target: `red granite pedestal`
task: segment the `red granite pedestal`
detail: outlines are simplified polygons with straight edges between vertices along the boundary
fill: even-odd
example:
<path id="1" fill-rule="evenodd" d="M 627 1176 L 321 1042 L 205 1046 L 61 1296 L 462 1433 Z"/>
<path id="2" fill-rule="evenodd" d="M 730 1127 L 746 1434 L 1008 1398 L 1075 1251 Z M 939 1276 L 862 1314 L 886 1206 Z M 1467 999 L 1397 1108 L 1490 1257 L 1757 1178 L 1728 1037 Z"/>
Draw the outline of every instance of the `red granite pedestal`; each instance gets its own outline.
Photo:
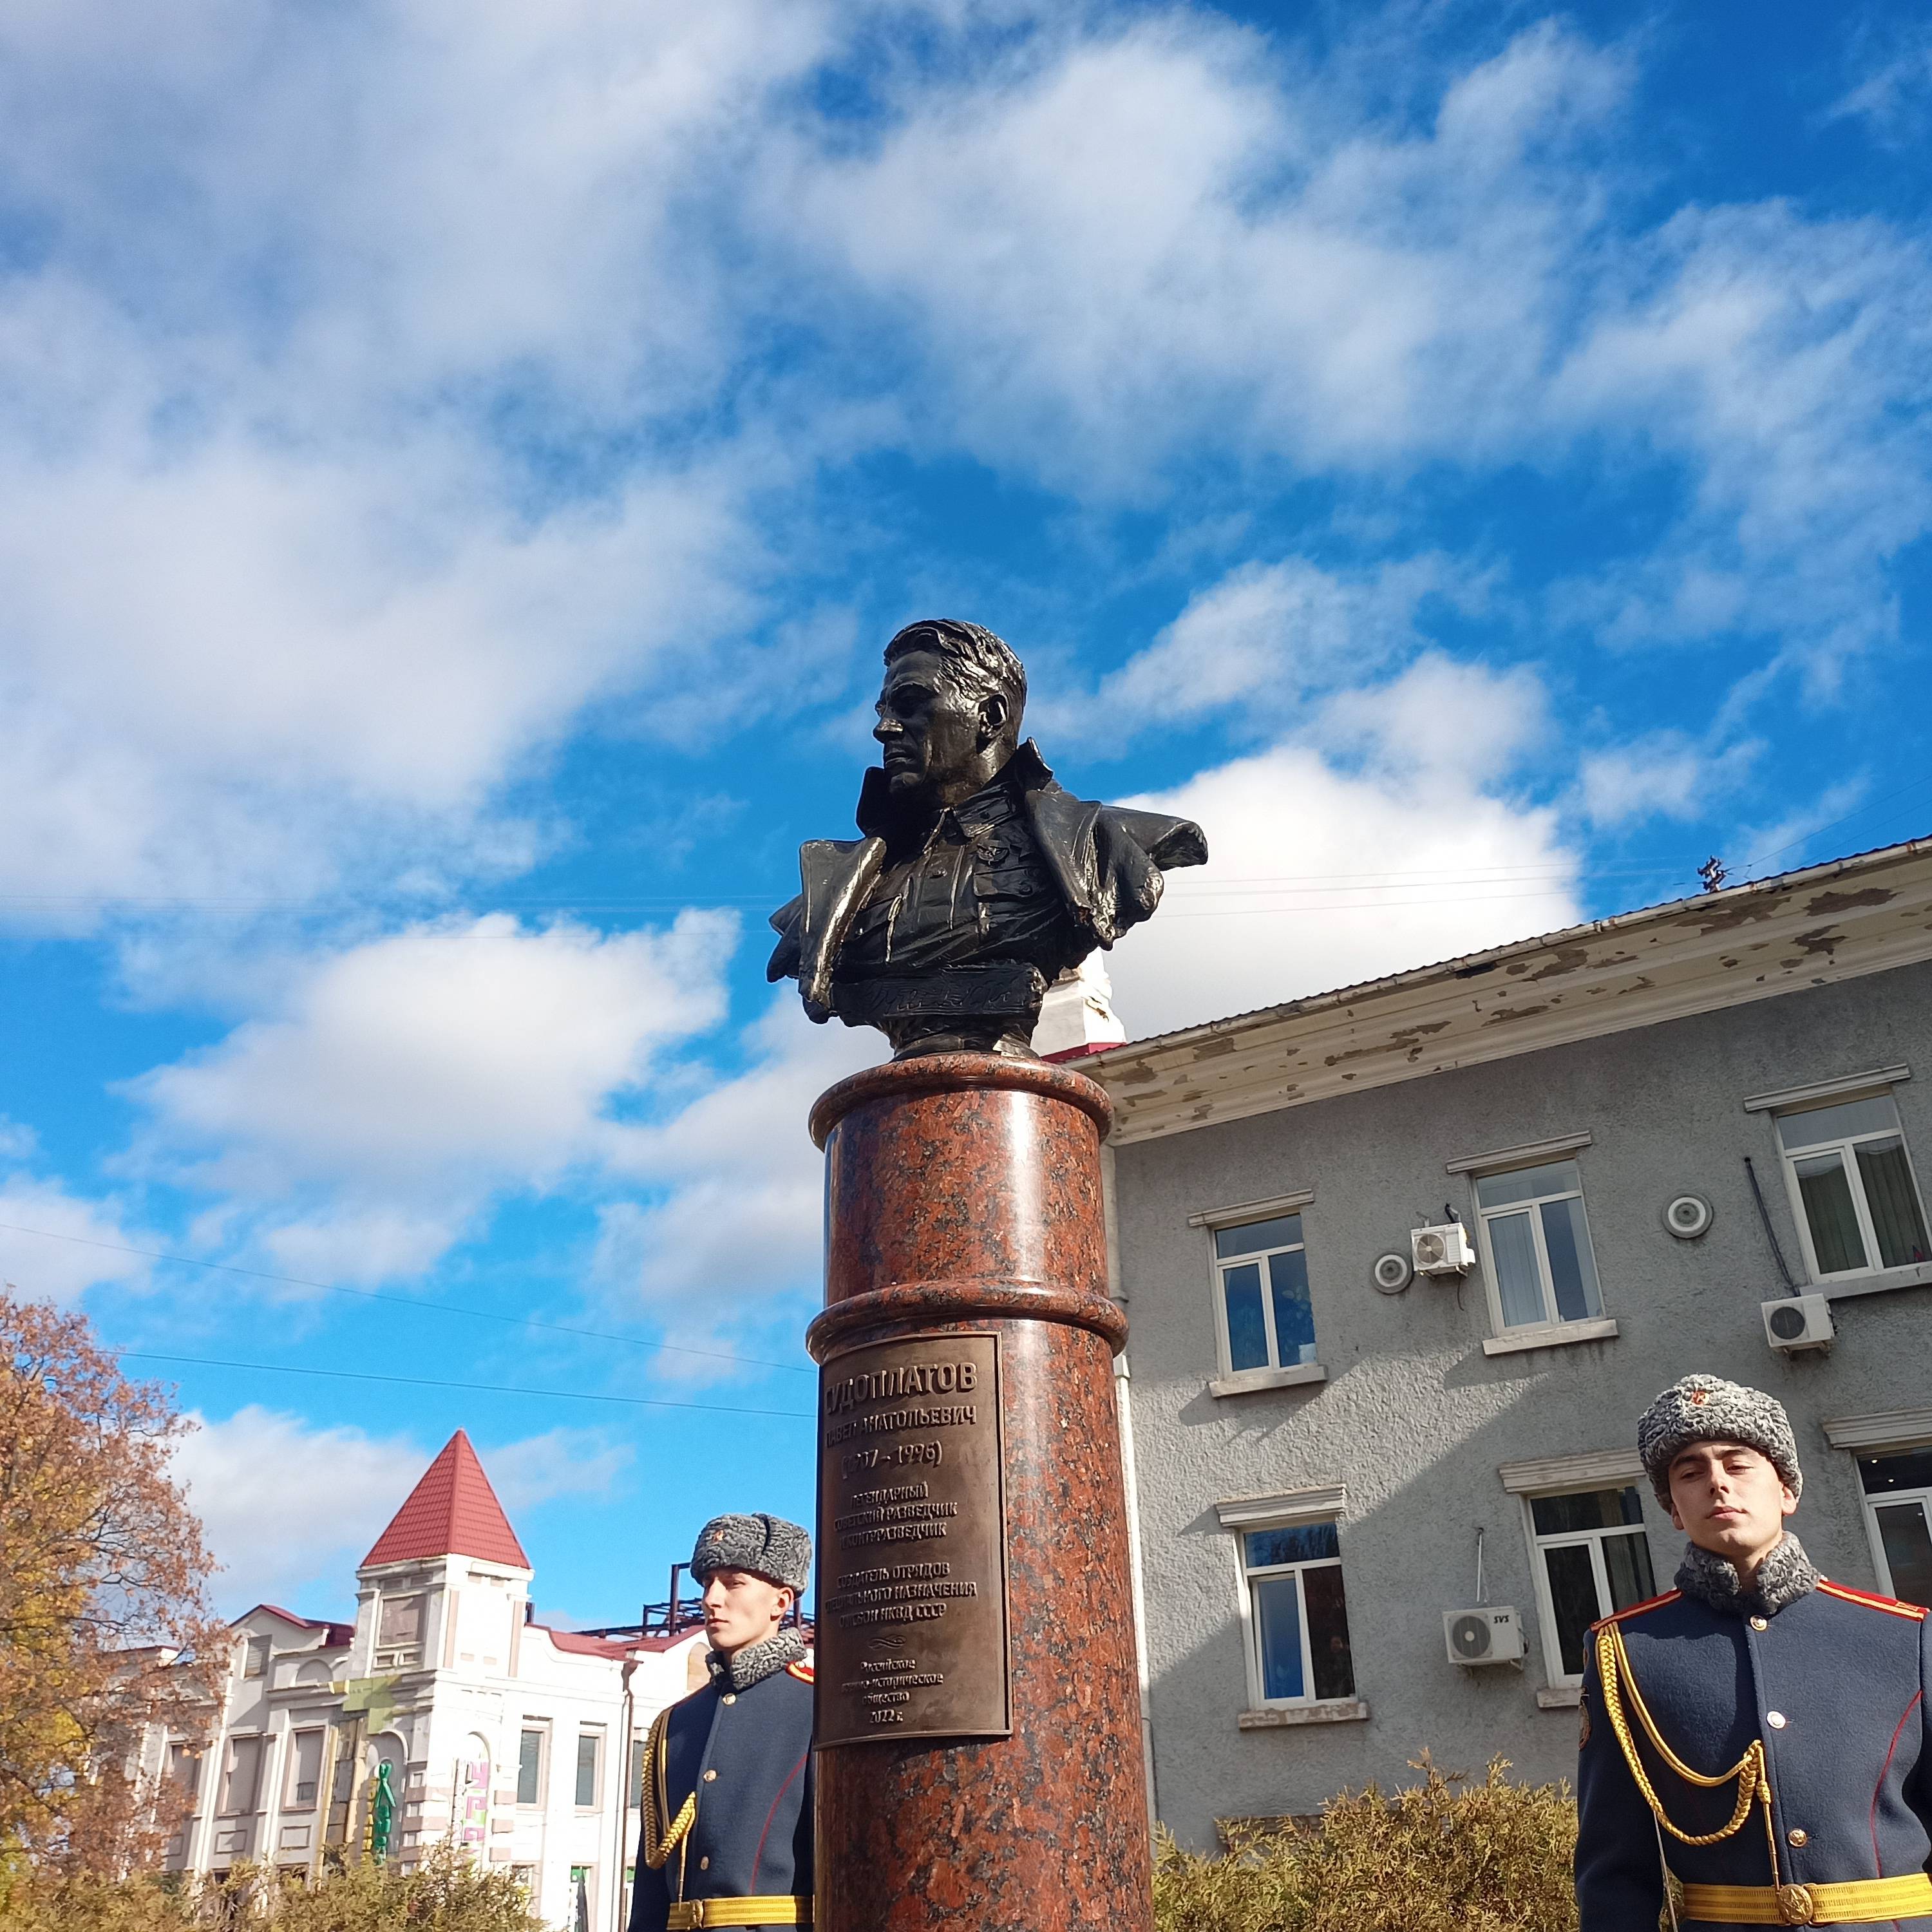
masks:
<path id="1" fill-rule="evenodd" d="M 822 1747 L 818 1769 L 817 1923 L 821 1932 L 1052 1932 L 1076 1926 L 1150 1932 L 1150 1859 L 1126 1514 L 1111 1359 L 1126 1339 L 1125 1316 L 1107 1297 L 1100 1152 L 1112 1115 L 1106 1094 L 1079 1074 L 1041 1064 L 958 1053 L 889 1063 L 835 1085 L 814 1108 L 811 1130 L 826 1155 L 826 1306 L 807 1335 L 826 1390 L 837 1387 L 841 1358 L 874 1342 L 969 1334 L 999 1337 L 1011 1735 L 961 1740 L 879 1738 Z M 820 1608 L 821 1732 L 826 1658 L 836 1646 Z"/>

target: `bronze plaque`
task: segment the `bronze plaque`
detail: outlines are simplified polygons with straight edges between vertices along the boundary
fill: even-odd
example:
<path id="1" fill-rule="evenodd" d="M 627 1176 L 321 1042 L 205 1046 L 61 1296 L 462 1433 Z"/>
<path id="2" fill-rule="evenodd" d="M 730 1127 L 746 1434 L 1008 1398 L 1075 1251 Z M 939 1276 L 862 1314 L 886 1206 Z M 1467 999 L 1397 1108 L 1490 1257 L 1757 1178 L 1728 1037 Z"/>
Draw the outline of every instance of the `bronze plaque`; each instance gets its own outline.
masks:
<path id="1" fill-rule="evenodd" d="M 976 1334 L 913 1338 L 863 1346 L 835 1357 L 822 1367 L 820 1418 L 816 1742 L 821 1746 L 871 1741 L 1008 1736 L 1011 1733 L 1004 1487 L 998 1337 Z"/>

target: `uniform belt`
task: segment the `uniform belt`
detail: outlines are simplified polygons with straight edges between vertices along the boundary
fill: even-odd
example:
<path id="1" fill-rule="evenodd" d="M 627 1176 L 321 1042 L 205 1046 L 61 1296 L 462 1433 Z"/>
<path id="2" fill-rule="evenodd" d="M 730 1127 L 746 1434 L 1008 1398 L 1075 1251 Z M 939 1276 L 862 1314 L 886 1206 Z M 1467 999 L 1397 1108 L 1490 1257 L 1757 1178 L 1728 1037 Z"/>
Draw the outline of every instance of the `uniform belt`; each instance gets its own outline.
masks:
<path id="1" fill-rule="evenodd" d="M 698 1928 L 718 1927 L 737 1928 L 812 1924 L 813 1900 L 812 1895 L 775 1894 L 706 1898 L 670 1904 L 668 1910 L 668 1932 L 698 1932 Z"/>
<path id="2" fill-rule="evenodd" d="M 1884 1880 L 1758 1887 L 1684 1883 L 1683 1888 L 1683 1917 L 1688 1920 L 1719 1923 L 1796 1925 L 1870 1923 L 1932 1915 L 1932 1877 L 1921 1871 Z"/>

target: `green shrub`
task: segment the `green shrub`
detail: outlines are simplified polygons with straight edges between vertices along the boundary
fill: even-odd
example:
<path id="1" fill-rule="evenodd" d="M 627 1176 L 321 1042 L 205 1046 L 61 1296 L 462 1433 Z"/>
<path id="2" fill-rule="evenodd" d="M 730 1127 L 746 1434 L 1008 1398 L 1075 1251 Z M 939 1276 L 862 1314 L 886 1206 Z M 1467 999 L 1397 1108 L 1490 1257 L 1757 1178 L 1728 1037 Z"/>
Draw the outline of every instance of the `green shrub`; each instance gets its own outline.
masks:
<path id="1" fill-rule="evenodd" d="M 1425 1753 L 1414 1764 L 1423 1781 L 1386 1796 L 1375 1784 L 1333 1798 L 1317 1819 L 1286 1828 L 1231 1827 L 1226 1856 L 1204 1856 L 1184 1851 L 1163 1832 L 1156 1846 L 1154 1894 L 1157 1932 L 1575 1932 L 1577 1922 L 1570 1875 L 1576 1811 L 1565 1786 L 1527 1786 L 1506 1779 L 1507 1760 L 1492 1760 L 1481 1783 L 1437 1769 Z"/>
<path id="2" fill-rule="evenodd" d="M 530 1912 L 523 1886 L 506 1870 L 478 1866 L 448 1844 L 434 1846 L 412 1871 L 362 1862 L 304 1887 L 284 1884 L 265 1868 L 238 1866 L 223 1880 L 177 1882 L 144 1875 L 114 1882 L 84 1875 L 64 1877 L 20 1876 L 0 1900 L 0 1922 L 8 1932 L 250 1932 L 258 1926 L 267 1932 L 544 1932 L 543 1923 Z"/>

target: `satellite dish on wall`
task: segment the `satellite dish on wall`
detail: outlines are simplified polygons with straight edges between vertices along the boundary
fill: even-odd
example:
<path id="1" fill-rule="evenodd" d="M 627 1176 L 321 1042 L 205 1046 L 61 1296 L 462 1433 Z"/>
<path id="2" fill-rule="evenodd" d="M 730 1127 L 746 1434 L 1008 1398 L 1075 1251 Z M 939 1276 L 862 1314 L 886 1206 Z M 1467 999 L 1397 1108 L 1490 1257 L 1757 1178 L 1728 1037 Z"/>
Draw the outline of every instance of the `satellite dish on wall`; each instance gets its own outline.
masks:
<path id="1" fill-rule="evenodd" d="M 1373 1264 L 1372 1279 L 1375 1287 L 1382 1294 L 1392 1295 L 1402 1292 L 1413 1279 L 1413 1269 L 1408 1256 L 1391 1250 L 1378 1256 Z"/>
<path id="2" fill-rule="evenodd" d="M 1663 1220 L 1667 1232 L 1679 1240 L 1698 1239 L 1708 1231 L 1714 1218 L 1712 1205 L 1704 1196 L 1688 1192 L 1672 1198 L 1664 1210 Z"/>

